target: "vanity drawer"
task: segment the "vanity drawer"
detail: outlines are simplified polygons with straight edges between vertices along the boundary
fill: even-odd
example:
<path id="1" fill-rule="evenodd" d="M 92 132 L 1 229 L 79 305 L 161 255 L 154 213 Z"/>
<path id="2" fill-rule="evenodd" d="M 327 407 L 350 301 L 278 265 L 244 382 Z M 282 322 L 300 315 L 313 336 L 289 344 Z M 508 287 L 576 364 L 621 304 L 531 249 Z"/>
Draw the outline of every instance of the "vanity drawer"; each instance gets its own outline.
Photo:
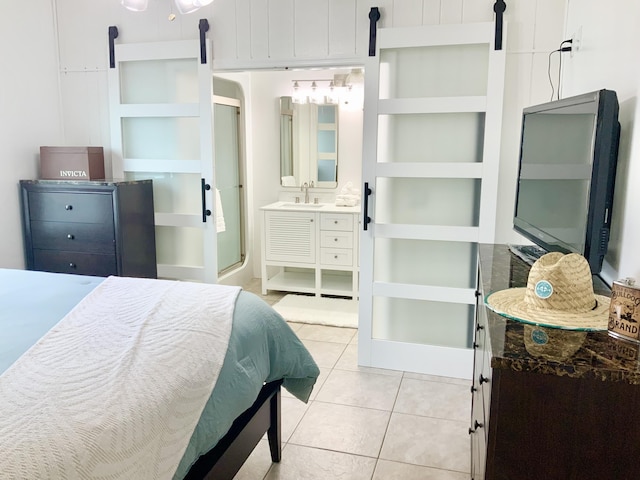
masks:
<path id="1" fill-rule="evenodd" d="M 321 231 L 321 247 L 338 248 L 353 248 L 353 233 L 350 231 L 347 232 L 343 231 Z"/>
<path id="2" fill-rule="evenodd" d="M 45 271 L 59 273 L 68 273 L 84 275 L 104 276 L 117 275 L 117 264 L 115 254 L 111 255 L 93 254 L 34 249 L 33 251 L 34 259 L 34 270 Z"/>
<path id="3" fill-rule="evenodd" d="M 321 264 L 325 265 L 344 266 L 353 266 L 353 249 L 327 248 L 320 248 Z"/>
<path id="4" fill-rule="evenodd" d="M 100 224 L 96 224 L 65 222 L 53 222 L 31 221 L 32 242 L 33 248 L 45 250 L 57 250 L 90 253 L 115 254 L 115 237 L 113 221 Z"/>
<path id="5" fill-rule="evenodd" d="M 109 220 L 113 225 L 113 206 L 111 194 L 56 192 L 41 192 L 29 191 L 29 214 L 31 220 L 37 220 L 59 222 L 102 223 Z"/>
<path id="6" fill-rule="evenodd" d="M 320 216 L 320 226 L 321 230 L 342 231 L 353 231 L 353 216 L 350 214 L 348 214 L 321 213 Z"/>

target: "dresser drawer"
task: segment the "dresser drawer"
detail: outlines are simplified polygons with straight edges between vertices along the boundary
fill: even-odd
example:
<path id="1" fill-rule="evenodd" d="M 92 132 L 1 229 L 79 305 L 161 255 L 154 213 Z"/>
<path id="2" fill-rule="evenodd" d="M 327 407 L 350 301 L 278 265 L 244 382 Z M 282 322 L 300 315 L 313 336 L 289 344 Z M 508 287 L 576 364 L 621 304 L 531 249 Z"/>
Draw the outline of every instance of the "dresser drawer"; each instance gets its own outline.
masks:
<path id="1" fill-rule="evenodd" d="M 34 249 L 34 270 L 54 272 L 57 273 L 69 273 L 85 275 L 104 276 L 117 275 L 116 255 L 106 255 L 68 252 Z"/>
<path id="2" fill-rule="evenodd" d="M 350 231 L 346 232 L 340 231 L 321 231 L 321 247 L 338 248 L 353 248 L 353 233 Z"/>
<path id="3" fill-rule="evenodd" d="M 320 226 L 321 230 L 342 231 L 353 231 L 353 215 L 349 214 L 344 214 L 322 213 L 320 216 Z"/>
<path id="4" fill-rule="evenodd" d="M 33 248 L 47 250 L 57 250 L 90 253 L 115 254 L 115 237 L 113 221 L 100 224 L 96 224 L 65 222 L 53 222 L 31 221 L 31 231 Z"/>
<path id="5" fill-rule="evenodd" d="M 30 219 L 37 221 L 97 223 L 102 223 L 110 219 L 113 223 L 113 206 L 111 194 L 82 193 L 54 192 L 43 192 L 29 191 L 29 211 Z"/>
<path id="6" fill-rule="evenodd" d="M 352 266 L 353 262 L 353 249 L 324 248 L 320 249 L 321 260 L 321 264 L 325 265 L 342 266 Z"/>

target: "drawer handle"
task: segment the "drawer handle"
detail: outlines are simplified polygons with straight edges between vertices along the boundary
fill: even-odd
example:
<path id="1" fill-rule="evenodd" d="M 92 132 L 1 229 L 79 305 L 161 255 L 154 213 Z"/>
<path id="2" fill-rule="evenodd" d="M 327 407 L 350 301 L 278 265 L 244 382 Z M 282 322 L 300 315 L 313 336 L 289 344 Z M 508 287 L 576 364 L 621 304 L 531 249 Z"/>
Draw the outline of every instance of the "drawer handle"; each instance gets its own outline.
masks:
<path id="1" fill-rule="evenodd" d="M 65 206 L 65 210 L 69 211 L 73 209 L 73 206 L 69 204 L 68 204 L 66 205 Z"/>
<path id="2" fill-rule="evenodd" d="M 338 255 L 334 255 L 334 259 L 338 259 Z"/>
<path id="3" fill-rule="evenodd" d="M 487 383 L 489 382 L 489 378 L 485 377 L 481 374 L 480 374 L 479 378 L 479 382 L 481 386 L 483 383 Z"/>
<path id="4" fill-rule="evenodd" d="M 73 269 L 77 268 L 76 267 L 76 264 L 74 263 L 69 263 L 69 267 Z"/>
<path id="5" fill-rule="evenodd" d="M 476 330 L 479 331 L 484 329 L 484 325 L 479 324 L 476 326 Z"/>
<path id="6" fill-rule="evenodd" d="M 76 237 L 72 234 L 68 234 L 67 237 L 67 239 L 72 240 Z"/>
<path id="7" fill-rule="evenodd" d="M 474 386 L 472 385 L 470 389 L 472 394 L 473 393 L 479 390 Z"/>
<path id="8" fill-rule="evenodd" d="M 337 242 L 338 242 L 338 238 L 334 238 L 334 241 Z"/>
<path id="9" fill-rule="evenodd" d="M 472 345 L 473 349 L 477 349 L 479 346 L 479 344 L 475 342 L 474 341 Z"/>
<path id="10" fill-rule="evenodd" d="M 336 224 L 337 226 L 338 222 L 337 220 L 336 220 L 334 220 L 334 224 Z"/>

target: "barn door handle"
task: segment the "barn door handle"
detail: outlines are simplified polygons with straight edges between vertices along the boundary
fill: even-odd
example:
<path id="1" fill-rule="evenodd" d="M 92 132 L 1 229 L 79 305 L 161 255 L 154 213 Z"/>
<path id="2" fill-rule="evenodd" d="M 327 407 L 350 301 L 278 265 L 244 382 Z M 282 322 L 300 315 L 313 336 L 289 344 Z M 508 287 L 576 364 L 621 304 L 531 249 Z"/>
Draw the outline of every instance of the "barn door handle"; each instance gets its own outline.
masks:
<path id="1" fill-rule="evenodd" d="M 363 227 L 365 231 L 368 229 L 368 225 L 371 221 L 371 219 L 368 215 L 368 203 L 369 197 L 372 193 L 372 191 L 369 187 L 367 182 L 365 182 L 363 191 L 364 193 L 364 200 L 363 205 L 364 209 L 363 216 L 364 216 L 363 220 Z"/>
<path id="2" fill-rule="evenodd" d="M 211 186 L 205 182 L 205 178 L 201 178 L 201 183 L 202 207 L 202 223 L 206 223 L 208 216 L 211 216 L 211 210 L 206 208 L 206 191 L 210 190 Z"/>

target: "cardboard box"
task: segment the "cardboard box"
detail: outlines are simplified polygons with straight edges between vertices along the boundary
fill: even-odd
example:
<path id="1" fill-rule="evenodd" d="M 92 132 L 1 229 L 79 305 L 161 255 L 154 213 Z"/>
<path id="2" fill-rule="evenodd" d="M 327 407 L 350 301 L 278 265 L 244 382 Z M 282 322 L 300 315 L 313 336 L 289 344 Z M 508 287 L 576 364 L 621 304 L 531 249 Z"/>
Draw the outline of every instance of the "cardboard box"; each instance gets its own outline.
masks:
<path id="1" fill-rule="evenodd" d="M 104 159 L 103 147 L 62 147 L 40 146 L 40 179 L 69 180 L 96 180 L 105 178 Z"/>

